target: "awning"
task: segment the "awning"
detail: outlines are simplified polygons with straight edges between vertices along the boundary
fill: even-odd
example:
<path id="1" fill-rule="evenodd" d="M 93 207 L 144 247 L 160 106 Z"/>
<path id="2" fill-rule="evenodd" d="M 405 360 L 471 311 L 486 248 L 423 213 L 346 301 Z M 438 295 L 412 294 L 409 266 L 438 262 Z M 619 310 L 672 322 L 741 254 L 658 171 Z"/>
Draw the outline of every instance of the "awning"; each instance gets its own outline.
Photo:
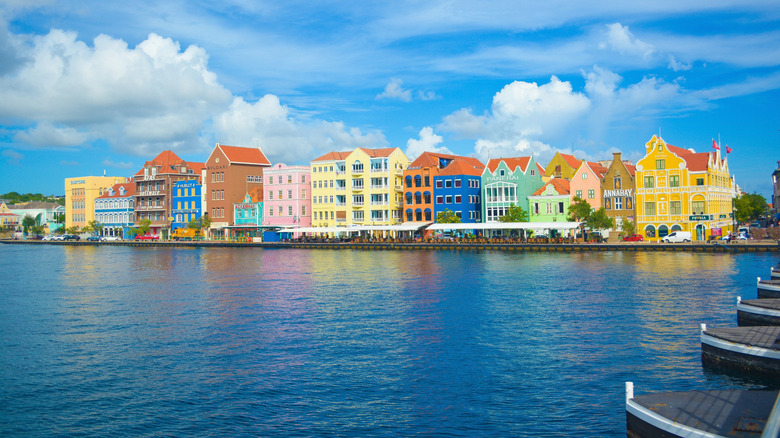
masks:
<path id="1" fill-rule="evenodd" d="M 491 222 L 489 223 L 439 223 L 433 224 L 426 229 L 431 231 L 442 230 L 515 230 L 519 229 L 528 230 L 569 230 L 578 228 L 581 222 Z"/>

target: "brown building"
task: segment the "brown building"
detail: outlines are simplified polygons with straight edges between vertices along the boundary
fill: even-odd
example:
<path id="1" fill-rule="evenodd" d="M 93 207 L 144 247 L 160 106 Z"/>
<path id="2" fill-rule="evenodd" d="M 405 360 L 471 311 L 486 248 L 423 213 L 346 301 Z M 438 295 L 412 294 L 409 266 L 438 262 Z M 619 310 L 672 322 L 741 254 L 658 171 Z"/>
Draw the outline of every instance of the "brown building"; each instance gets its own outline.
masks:
<path id="1" fill-rule="evenodd" d="M 151 220 L 150 233 L 157 235 L 163 234 L 165 238 L 171 226 L 172 189 L 173 183 L 183 180 L 196 180 L 200 183 L 204 163 L 186 162 L 171 151 L 164 151 L 152 160 L 145 163 L 142 169 L 137 172 L 133 178 L 135 185 L 135 224 L 138 225 L 143 220 Z"/>
<path id="2" fill-rule="evenodd" d="M 270 168 L 271 164 L 259 148 L 249 148 L 221 145 L 217 143 L 205 164 L 205 173 L 202 190 L 204 202 L 203 213 L 210 216 L 212 221 L 211 230 L 214 237 L 224 236 L 224 228 L 234 225 L 233 210 L 234 204 L 243 200 L 245 195 L 255 189 L 259 189 L 262 196 L 263 168 Z"/>
<path id="3" fill-rule="evenodd" d="M 621 225 L 623 221 L 627 220 L 636 223 L 635 188 L 635 176 L 636 168 L 631 162 L 622 160 L 620 152 L 613 153 L 613 158 L 602 180 L 603 205 L 608 216 L 613 218 L 617 229 L 622 229 Z"/>

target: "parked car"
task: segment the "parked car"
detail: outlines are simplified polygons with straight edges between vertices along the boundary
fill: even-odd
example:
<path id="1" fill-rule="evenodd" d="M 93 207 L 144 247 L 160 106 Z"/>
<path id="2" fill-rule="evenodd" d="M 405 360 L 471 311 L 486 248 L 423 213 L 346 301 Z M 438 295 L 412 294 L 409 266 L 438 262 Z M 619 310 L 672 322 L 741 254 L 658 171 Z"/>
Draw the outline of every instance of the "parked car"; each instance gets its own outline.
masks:
<path id="1" fill-rule="evenodd" d="M 661 239 L 662 242 L 671 243 L 687 242 L 691 242 L 692 236 L 691 232 L 681 231 L 674 231 Z"/>
<path id="2" fill-rule="evenodd" d="M 95 241 L 99 242 L 101 240 L 99 236 L 91 235 L 84 240 L 89 241 Z"/>
<path id="3" fill-rule="evenodd" d="M 136 236 L 134 240 L 158 240 L 159 238 L 159 236 L 148 234 L 146 235 L 140 235 Z"/>
<path id="4" fill-rule="evenodd" d="M 99 239 L 102 241 L 118 241 L 121 239 L 117 236 L 103 236 Z"/>
<path id="5" fill-rule="evenodd" d="M 44 236 L 42 240 L 45 241 L 49 241 L 56 240 L 56 236 L 50 234 L 45 236 Z"/>
<path id="6" fill-rule="evenodd" d="M 624 236 L 622 240 L 625 241 L 644 241 L 644 239 L 642 235 L 637 234 L 633 234 L 629 236 Z"/>
<path id="7" fill-rule="evenodd" d="M 54 235 L 51 240 L 56 241 L 60 241 L 64 240 L 64 235 Z"/>
<path id="8" fill-rule="evenodd" d="M 61 240 L 69 241 L 70 240 L 77 240 L 77 241 L 81 239 L 80 236 L 76 235 L 66 234 L 67 235 L 63 235 Z"/>

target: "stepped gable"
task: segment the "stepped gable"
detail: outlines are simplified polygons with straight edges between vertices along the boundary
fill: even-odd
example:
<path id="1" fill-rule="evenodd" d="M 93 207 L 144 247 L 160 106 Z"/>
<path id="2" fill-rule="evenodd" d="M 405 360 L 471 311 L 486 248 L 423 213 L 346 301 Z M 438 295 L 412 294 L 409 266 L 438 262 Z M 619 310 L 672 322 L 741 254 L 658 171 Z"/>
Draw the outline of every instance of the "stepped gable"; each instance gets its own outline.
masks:
<path id="1" fill-rule="evenodd" d="M 476 159 L 467 160 L 466 157 L 460 157 L 454 159 L 449 165 L 439 172 L 439 176 L 465 175 L 480 176 L 484 169 L 484 165 Z"/>
<path id="2" fill-rule="evenodd" d="M 352 152 L 350 150 L 345 152 L 330 152 L 322 156 L 312 160 L 312 162 L 321 161 L 336 161 L 345 160 L 347 156 Z"/>
<path id="3" fill-rule="evenodd" d="M 553 178 L 547 183 L 538 190 L 534 192 L 532 196 L 538 196 L 543 195 L 546 191 L 548 185 L 552 185 L 555 191 L 560 195 L 570 195 L 570 182 L 568 179 L 560 178 Z"/>
<path id="4" fill-rule="evenodd" d="M 514 172 L 516 168 L 520 168 L 523 173 L 525 173 L 531 158 L 530 156 L 526 157 L 503 158 L 495 159 L 489 159 L 487 166 L 491 173 L 495 173 L 499 165 L 502 161 L 506 164 L 510 171 Z"/>
<path id="5" fill-rule="evenodd" d="M 225 156 L 231 163 L 250 164 L 266 165 L 270 166 L 270 163 L 266 157 L 259 148 L 250 148 L 233 146 L 221 145 L 217 145 L 222 151 Z"/>

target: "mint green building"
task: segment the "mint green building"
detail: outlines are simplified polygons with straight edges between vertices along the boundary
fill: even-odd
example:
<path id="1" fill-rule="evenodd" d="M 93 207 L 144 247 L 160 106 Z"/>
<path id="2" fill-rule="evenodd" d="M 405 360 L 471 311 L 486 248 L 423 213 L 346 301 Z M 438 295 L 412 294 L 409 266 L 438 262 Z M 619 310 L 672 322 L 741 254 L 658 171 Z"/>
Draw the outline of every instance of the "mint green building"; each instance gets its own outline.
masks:
<path id="1" fill-rule="evenodd" d="M 509 207 L 513 205 L 518 205 L 528 212 L 530 207 L 528 198 L 543 185 L 542 172 L 533 157 L 518 157 L 514 158 L 490 159 L 481 176 L 482 190 L 482 217 L 484 222 L 498 222 L 501 217 L 505 215 Z"/>
<path id="2" fill-rule="evenodd" d="M 529 222 L 568 222 L 568 211 L 571 203 L 570 186 L 569 180 L 561 178 L 553 178 L 549 182 L 532 194 L 529 198 L 530 207 Z"/>

